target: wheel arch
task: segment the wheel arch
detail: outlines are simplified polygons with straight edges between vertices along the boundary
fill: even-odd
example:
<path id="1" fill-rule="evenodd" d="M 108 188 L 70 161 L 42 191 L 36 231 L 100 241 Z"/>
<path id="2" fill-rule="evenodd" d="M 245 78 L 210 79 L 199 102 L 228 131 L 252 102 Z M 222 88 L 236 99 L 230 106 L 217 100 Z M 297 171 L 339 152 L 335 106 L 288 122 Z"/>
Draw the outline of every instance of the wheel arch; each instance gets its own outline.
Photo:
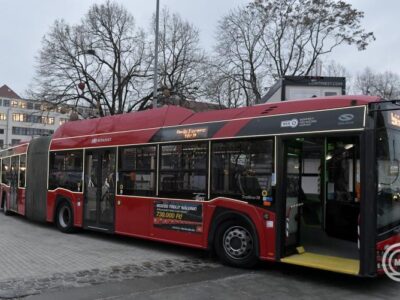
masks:
<path id="1" fill-rule="evenodd" d="M 57 213 L 58 210 L 60 205 L 61 204 L 65 202 L 66 202 L 70 205 L 71 209 L 71 214 L 72 212 L 73 217 L 75 217 L 74 207 L 72 202 L 70 198 L 66 196 L 62 195 L 57 195 L 54 207 L 53 216 L 53 220 L 51 221 L 55 222 L 56 221 Z"/>
<path id="2" fill-rule="evenodd" d="M 211 223 L 209 230 L 208 239 L 208 249 L 214 252 L 214 244 L 217 228 L 222 224 L 227 221 L 234 220 L 240 220 L 246 222 L 252 229 L 255 236 L 255 242 L 256 246 L 255 248 L 257 257 L 260 257 L 259 233 L 255 225 L 250 216 L 245 213 L 241 212 L 228 208 L 221 207 L 217 207 L 213 215 Z"/>

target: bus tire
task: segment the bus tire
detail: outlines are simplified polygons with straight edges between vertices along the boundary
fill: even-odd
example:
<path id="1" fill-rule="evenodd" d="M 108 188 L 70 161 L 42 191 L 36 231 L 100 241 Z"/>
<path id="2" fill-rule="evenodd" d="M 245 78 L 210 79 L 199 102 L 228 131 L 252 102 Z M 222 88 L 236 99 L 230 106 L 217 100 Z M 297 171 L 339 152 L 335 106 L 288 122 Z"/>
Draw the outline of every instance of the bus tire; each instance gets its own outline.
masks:
<path id="1" fill-rule="evenodd" d="M 72 208 L 68 201 L 63 201 L 58 204 L 56 212 L 55 219 L 57 227 L 61 232 L 66 233 L 72 233 L 75 231 L 74 224 L 74 217 Z"/>
<path id="2" fill-rule="evenodd" d="M 238 219 L 233 220 L 228 220 L 219 225 L 216 231 L 215 239 L 214 243 L 215 247 L 215 251 L 217 255 L 222 262 L 224 264 L 236 267 L 245 268 L 250 268 L 257 264 L 258 260 L 257 253 L 257 248 L 256 235 L 251 226 L 246 221 Z"/>
<path id="3" fill-rule="evenodd" d="M 2 202 L 3 211 L 4 215 L 8 216 L 10 215 L 10 211 L 8 210 L 7 203 L 5 196 L 5 194 L 3 194 L 2 200 L 3 204 Z"/>

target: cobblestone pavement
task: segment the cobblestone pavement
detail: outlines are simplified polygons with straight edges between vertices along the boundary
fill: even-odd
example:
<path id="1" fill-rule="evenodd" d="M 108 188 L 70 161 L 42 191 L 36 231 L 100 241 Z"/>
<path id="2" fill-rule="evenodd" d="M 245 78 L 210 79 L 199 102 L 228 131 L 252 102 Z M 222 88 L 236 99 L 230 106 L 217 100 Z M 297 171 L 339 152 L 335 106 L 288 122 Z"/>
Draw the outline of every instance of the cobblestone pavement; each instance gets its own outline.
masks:
<path id="1" fill-rule="evenodd" d="M 174 274 L 170 276 L 158 276 L 132 279 L 123 281 L 106 283 L 93 286 L 65 289 L 29 297 L 25 300 L 95 300 L 116 300 L 145 299 L 164 300 L 168 299 L 181 300 L 201 300 L 205 299 L 238 300 L 248 299 L 261 300 L 269 299 L 296 300 L 337 300 L 341 299 L 358 300 L 373 300 L 377 299 L 398 300 L 400 293 L 400 283 L 393 281 L 386 277 L 374 278 L 363 278 L 290 265 L 271 263 L 264 263 L 250 270 L 237 269 L 221 266 L 217 268 L 207 269 L 203 271 Z"/>
<path id="2" fill-rule="evenodd" d="M 36 294 L 50 290 L 56 290 L 62 287 L 76 287 L 128 279 L 202 270 L 218 266 L 218 264 L 203 258 L 206 254 L 202 251 L 184 248 L 136 239 L 89 232 L 82 232 L 70 235 L 60 233 L 54 226 L 47 224 L 34 223 L 17 216 L 6 217 L 0 211 L 0 298 L 7 299 Z"/>

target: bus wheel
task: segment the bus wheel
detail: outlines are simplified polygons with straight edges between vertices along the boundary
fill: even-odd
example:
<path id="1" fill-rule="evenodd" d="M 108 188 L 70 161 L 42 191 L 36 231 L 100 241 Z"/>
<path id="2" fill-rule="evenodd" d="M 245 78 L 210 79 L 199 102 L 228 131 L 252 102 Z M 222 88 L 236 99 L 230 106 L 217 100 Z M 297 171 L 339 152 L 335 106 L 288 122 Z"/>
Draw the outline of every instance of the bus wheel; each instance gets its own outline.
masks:
<path id="1" fill-rule="evenodd" d="M 56 214 L 56 224 L 59 230 L 64 233 L 70 233 L 74 232 L 74 225 L 73 212 L 71 206 L 67 201 L 62 201 L 58 206 Z"/>
<path id="2" fill-rule="evenodd" d="M 253 267 L 258 261 L 256 253 L 256 236 L 251 227 L 247 222 L 236 220 L 231 220 L 221 224 L 216 233 L 215 250 L 222 263 L 237 267 L 246 268 Z"/>

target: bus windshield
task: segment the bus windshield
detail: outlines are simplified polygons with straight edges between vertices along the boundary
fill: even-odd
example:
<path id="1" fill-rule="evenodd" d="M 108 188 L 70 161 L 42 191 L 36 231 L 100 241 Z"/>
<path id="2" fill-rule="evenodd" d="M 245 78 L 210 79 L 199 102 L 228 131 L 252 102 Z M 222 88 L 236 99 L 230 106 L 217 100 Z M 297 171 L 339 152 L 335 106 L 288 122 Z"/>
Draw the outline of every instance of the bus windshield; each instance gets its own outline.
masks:
<path id="1" fill-rule="evenodd" d="M 377 205 L 378 213 L 377 223 L 378 229 L 378 233 L 383 233 L 399 225 L 400 225 L 400 110 L 396 111 L 384 111 L 378 119 L 377 144 L 378 193 L 378 207 Z"/>

